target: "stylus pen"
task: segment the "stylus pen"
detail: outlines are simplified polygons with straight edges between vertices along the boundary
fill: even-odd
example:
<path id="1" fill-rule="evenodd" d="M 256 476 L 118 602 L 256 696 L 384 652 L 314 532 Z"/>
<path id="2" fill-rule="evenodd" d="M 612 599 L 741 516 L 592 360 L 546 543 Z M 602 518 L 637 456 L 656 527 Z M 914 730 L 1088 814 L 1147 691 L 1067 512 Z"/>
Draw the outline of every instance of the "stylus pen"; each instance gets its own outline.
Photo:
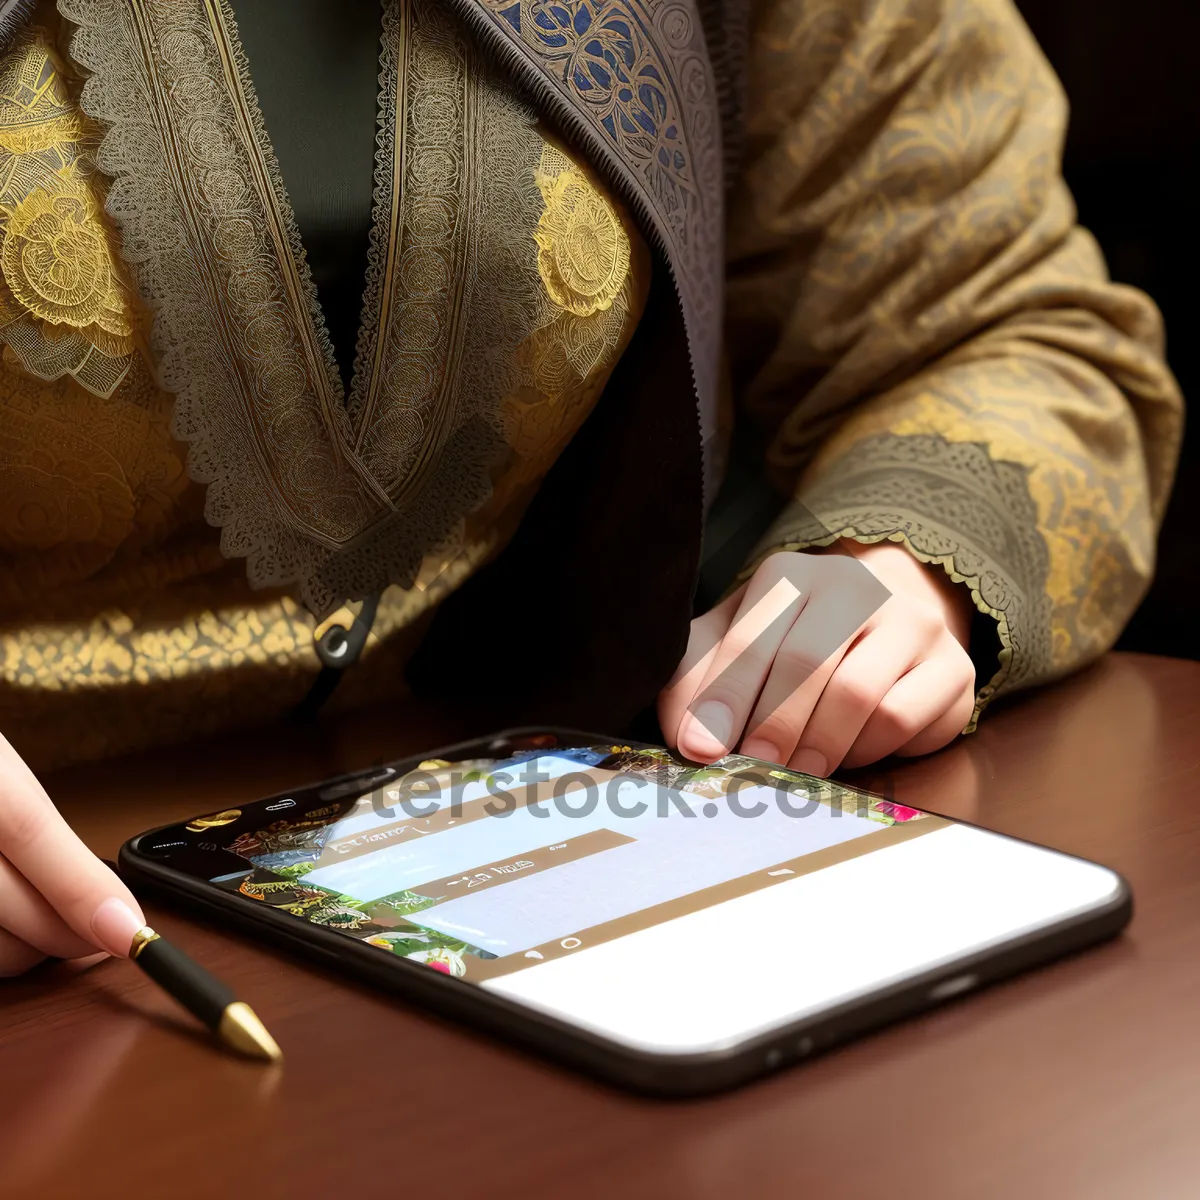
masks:
<path id="1" fill-rule="evenodd" d="M 146 925 L 135 934 L 130 951 L 131 960 L 231 1048 L 245 1055 L 276 1062 L 283 1058 L 279 1047 L 248 1004 L 238 1000 L 228 987 Z"/>

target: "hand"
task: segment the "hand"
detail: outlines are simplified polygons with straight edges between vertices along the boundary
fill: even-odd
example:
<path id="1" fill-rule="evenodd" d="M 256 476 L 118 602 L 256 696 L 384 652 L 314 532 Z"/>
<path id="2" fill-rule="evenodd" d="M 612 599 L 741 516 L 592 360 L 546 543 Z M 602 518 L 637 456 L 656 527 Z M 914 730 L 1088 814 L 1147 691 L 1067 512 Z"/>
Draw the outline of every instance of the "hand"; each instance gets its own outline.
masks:
<path id="1" fill-rule="evenodd" d="M 781 552 L 768 557 L 745 586 L 693 623 L 688 649 L 673 679 L 659 696 L 659 719 L 667 741 L 692 761 L 712 762 L 740 746 L 743 753 L 822 777 L 843 766 L 861 766 L 892 754 L 919 756 L 946 745 L 966 727 L 974 708 L 974 668 L 966 650 L 973 606 L 966 588 L 953 584 L 940 566 L 925 566 L 898 543 L 884 542 L 868 546 L 842 541 L 826 552 Z M 831 645 L 838 622 L 860 625 L 840 646 Z"/>
<path id="2" fill-rule="evenodd" d="M 140 908 L 128 889 L 72 832 L 28 767 L 0 735 L 0 977 L 18 975 L 47 957 L 75 959 L 106 951 L 117 956 L 127 956 L 135 933 L 145 922 Z"/>

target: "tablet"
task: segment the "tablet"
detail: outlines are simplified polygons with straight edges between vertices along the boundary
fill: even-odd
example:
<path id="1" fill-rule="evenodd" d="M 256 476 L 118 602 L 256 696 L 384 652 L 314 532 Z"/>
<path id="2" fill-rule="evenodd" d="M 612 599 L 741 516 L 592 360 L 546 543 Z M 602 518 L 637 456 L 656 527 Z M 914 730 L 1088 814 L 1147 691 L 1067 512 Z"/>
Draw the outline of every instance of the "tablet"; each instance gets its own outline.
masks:
<path id="1" fill-rule="evenodd" d="M 514 730 L 195 819 L 136 837 L 121 850 L 122 873 L 301 952 L 626 1086 L 686 1095 L 738 1083 L 813 1054 L 849 1037 L 1117 933 L 1130 919 L 1130 893 L 1118 874 L 1090 862 L 736 754 L 709 766 L 686 762 L 663 748 L 570 731 Z"/>

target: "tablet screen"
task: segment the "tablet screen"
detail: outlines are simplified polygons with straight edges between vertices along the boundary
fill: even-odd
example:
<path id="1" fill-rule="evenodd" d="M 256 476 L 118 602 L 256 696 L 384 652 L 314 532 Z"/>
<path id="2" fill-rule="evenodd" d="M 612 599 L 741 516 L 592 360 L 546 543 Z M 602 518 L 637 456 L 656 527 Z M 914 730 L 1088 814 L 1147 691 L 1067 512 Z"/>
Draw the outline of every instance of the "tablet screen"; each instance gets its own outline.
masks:
<path id="1" fill-rule="evenodd" d="M 227 848 L 246 860 L 247 869 L 215 878 L 217 885 L 449 974 L 479 982 L 512 973 L 932 831 L 945 822 L 889 802 L 744 758 L 731 757 L 710 768 L 679 763 L 667 751 L 591 744 L 497 760 L 432 761 L 359 799 L 348 810 L 314 811 L 240 834 Z"/>
<path id="2" fill-rule="evenodd" d="M 679 1053 L 721 1046 L 972 954 L 1112 899 L 1120 880 L 1093 864 L 959 824 L 842 786 L 737 755 L 700 767 L 651 746 L 554 743 L 501 757 L 427 761 L 401 775 L 393 771 L 371 791 L 316 804 L 311 793 L 252 806 L 226 827 L 202 834 L 220 842 L 222 870 L 206 875 L 213 886 L 394 955 L 643 1048 Z"/>

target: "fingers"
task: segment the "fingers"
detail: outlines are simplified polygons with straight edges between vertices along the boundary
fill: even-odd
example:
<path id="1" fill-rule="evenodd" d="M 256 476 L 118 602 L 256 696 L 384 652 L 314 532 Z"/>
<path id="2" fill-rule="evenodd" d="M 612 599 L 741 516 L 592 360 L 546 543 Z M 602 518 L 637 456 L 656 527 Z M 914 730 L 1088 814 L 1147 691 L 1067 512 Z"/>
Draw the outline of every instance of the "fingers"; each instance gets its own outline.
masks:
<path id="1" fill-rule="evenodd" d="M 893 753 L 920 755 L 948 743 L 967 724 L 974 704 L 974 672 L 966 651 L 959 593 L 947 593 L 945 582 L 899 547 L 883 545 L 852 554 L 781 553 L 766 560 L 743 591 L 693 623 L 687 655 L 659 701 L 660 718 L 667 741 L 690 759 L 709 763 L 731 752 L 740 739 L 743 753 L 821 776 L 842 765 L 861 765 Z"/>
<path id="2" fill-rule="evenodd" d="M 746 584 L 708 612 L 691 622 L 688 646 L 683 659 L 672 678 L 660 694 L 658 702 L 659 722 L 667 744 L 673 748 L 677 745 L 679 729 L 688 707 L 699 689 L 745 594 Z"/>
<path id="3" fill-rule="evenodd" d="M 0 978 L 11 978 L 28 971 L 45 957 L 42 953 L 28 946 L 8 932 L 0 929 Z"/>
<path id="4" fill-rule="evenodd" d="M 86 848 L 54 807 L 43 789 L 6 740 L 0 735 L 0 855 L 38 892 L 72 931 L 89 946 L 127 956 L 134 932 L 145 922 L 139 906 L 123 883 Z"/>
<path id="5" fill-rule="evenodd" d="M 812 632 L 827 625 L 830 615 L 825 610 L 838 607 L 838 596 L 826 591 L 813 599 L 789 632 L 780 648 L 749 725 L 742 749 L 749 756 L 783 764 L 788 763 L 807 724 L 822 695 L 854 641 L 851 637 L 820 659 L 823 647 L 813 644 L 821 639 Z"/>
<path id="6" fill-rule="evenodd" d="M 760 569 L 749 583 L 737 612 L 709 663 L 702 682 L 681 720 L 678 742 L 681 753 L 699 762 L 712 762 L 731 751 L 747 721 L 780 646 L 807 599 L 806 591 L 787 576 L 784 556 L 774 556 L 780 561 Z"/>
<path id="7" fill-rule="evenodd" d="M 941 717 L 934 720 L 913 739 L 895 751 L 898 756 L 907 757 L 928 754 L 948 744 L 961 734 L 970 720 L 975 708 L 974 674 L 972 670 L 969 684 Z"/>
<path id="8" fill-rule="evenodd" d="M 929 753 L 947 744 L 965 728 L 974 709 L 975 668 L 966 652 L 954 642 L 940 653 L 921 662 L 900 678 L 879 703 L 844 759 L 846 767 L 862 766 L 892 754 L 913 755 Z"/>
<path id="9" fill-rule="evenodd" d="M 895 605 L 852 646 L 834 672 L 799 736 L 789 762 L 794 769 L 822 777 L 837 769 L 875 710 L 899 678 L 921 660 L 942 629 L 932 612 Z"/>
<path id="10" fill-rule="evenodd" d="M 28 946 L 39 951 L 42 955 L 59 958 L 74 958 L 94 953 L 96 948 L 93 942 L 85 940 L 71 930 L 45 899 L 4 859 L 0 857 L 0 927 Z"/>

